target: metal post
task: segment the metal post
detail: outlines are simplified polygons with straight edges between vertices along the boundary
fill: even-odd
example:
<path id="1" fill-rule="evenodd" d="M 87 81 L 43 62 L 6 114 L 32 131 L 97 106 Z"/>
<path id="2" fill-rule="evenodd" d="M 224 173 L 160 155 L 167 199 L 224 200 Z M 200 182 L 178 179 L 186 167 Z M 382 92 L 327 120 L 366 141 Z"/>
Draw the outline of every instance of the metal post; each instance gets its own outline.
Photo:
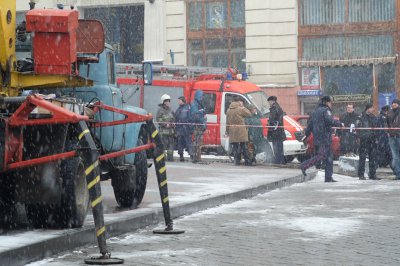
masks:
<path id="1" fill-rule="evenodd" d="M 102 196 L 100 182 L 100 171 L 99 152 L 85 121 L 79 122 L 78 138 L 80 146 L 80 150 L 78 152 L 82 158 L 85 166 L 86 167 L 85 172 L 88 190 L 89 190 L 90 203 L 94 219 L 95 229 L 96 235 L 101 256 L 96 258 L 85 259 L 85 264 L 99 264 L 103 265 L 110 264 L 122 264 L 124 260 L 115 258 L 111 258 L 111 253 L 107 250 L 106 239 L 106 227 L 104 223 L 104 216 L 102 200 Z"/>
<path id="2" fill-rule="evenodd" d="M 180 234 L 185 232 L 181 230 L 173 230 L 173 222 L 170 211 L 169 202 L 168 192 L 167 177 L 165 161 L 164 145 L 163 144 L 160 136 L 153 122 L 154 121 L 147 121 L 147 125 L 148 133 L 150 137 L 155 145 L 153 152 L 153 157 L 160 194 L 163 211 L 166 227 L 164 230 L 154 230 L 153 233 L 158 234 Z"/>

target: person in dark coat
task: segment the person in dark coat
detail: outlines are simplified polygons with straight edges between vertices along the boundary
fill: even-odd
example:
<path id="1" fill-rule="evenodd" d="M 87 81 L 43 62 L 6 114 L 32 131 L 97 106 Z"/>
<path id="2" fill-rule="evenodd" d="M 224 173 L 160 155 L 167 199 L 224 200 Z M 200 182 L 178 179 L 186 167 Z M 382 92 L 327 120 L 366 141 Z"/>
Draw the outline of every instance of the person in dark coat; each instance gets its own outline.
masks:
<path id="1" fill-rule="evenodd" d="M 348 104 L 346 108 L 346 112 L 340 116 L 340 122 L 343 123 L 346 128 L 351 128 L 349 129 L 343 129 L 338 131 L 340 138 L 340 150 L 342 155 L 354 155 L 357 153 L 358 147 L 357 137 L 354 128 L 360 116 L 354 110 L 354 105 L 352 104 Z"/>
<path id="2" fill-rule="evenodd" d="M 337 182 L 332 178 L 333 172 L 333 154 L 331 149 L 332 139 L 332 126 L 341 127 L 342 125 L 340 122 L 333 119 L 331 111 L 332 104 L 332 100 L 330 96 L 324 96 L 321 100 L 316 109 L 311 116 L 311 118 L 305 132 L 305 137 L 309 137 L 312 132 L 313 136 L 314 145 L 317 151 L 317 154 L 308 160 L 304 161 L 301 165 L 300 168 L 304 176 L 306 176 L 306 170 L 312 166 L 322 161 L 324 162 L 325 166 L 325 182 Z"/>
<path id="3" fill-rule="evenodd" d="M 203 100 L 203 91 L 197 90 L 193 101 L 190 107 L 190 112 L 191 122 L 195 124 L 194 127 L 192 151 L 192 162 L 195 163 L 199 162 L 201 159 L 201 148 L 203 141 L 203 135 L 207 127 L 206 123 L 207 123 L 206 115 L 204 107 L 202 102 Z"/>
<path id="4" fill-rule="evenodd" d="M 400 180 L 400 124 L 400 100 L 395 98 L 392 102 L 392 109 L 388 112 L 387 119 L 388 127 L 394 130 L 388 130 L 389 138 L 389 144 L 391 149 L 392 155 L 392 168 L 397 180 Z"/>
<path id="5" fill-rule="evenodd" d="M 391 151 L 389 143 L 389 138 L 385 130 L 379 130 L 378 133 L 377 155 L 376 157 L 378 166 L 379 167 L 384 167 L 391 163 L 392 157 Z M 382 107 L 378 119 L 378 125 L 376 125 L 380 128 L 386 128 L 388 127 L 387 122 L 387 116 L 390 109 L 390 105 L 385 105 L 387 106 Z"/>
<path id="6" fill-rule="evenodd" d="M 240 165 L 241 156 L 242 154 L 246 165 L 251 167 L 252 163 L 249 159 L 247 150 L 248 136 L 248 130 L 245 125 L 245 118 L 251 116 L 250 112 L 244 105 L 242 100 L 238 97 L 234 97 L 234 101 L 230 105 L 226 114 L 226 132 L 229 137 L 229 141 L 232 145 L 232 149 L 234 156 L 235 165 Z"/>
<path id="7" fill-rule="evenodd" d="M 177 138 L 177 145 L 178 153 L 180 156 L 180 160 L 181 162 L 185 161 L 183 154 L 185 147 L 190 156 L 192 154 L 192 126 L 190 123 L 190 105 L 186 104 L 186 100 L 184 96 L 180 96 L 178 99 L 179 108 L 175 112 L 175 130 Z"/>
<path id="8" fill-rule="evenodd" d="M 283 143 L 286 139 L 286 137 L 283 126 L 283 120 L 284 112 L 280 106 L 277 102 L 277 96 L 271 96 L 267 99 L 270 105 L 270 111 L 268 123 L 268 142 L 272 142 L 275 159 L 275 164 L 285 164 L 284 152 L 283 147 Z"/>
<path id="9" fill-rule="evenodd" d="M 263 146 L 264 142 L 263 129 L 260 117 L 257 112 L 257 108 L 253 105 L 249 104 L 247 107 L 251 113 L 251 116 L 246 118 L 245 122 L 248 127 L 248 134 L 249 138 L 248 147 L 249 159 L 252 163 L 256 163 L 256 155 L 259 153 L 263 152 Z"/>
<path id="10" fill-rule="evenodd" d="M 365 180 L 364 173 L 365 175 L 365 163 L 367 155 L 369 159 L 369 178 L 374 180 L 378 179 L 376 176 L 376 155 L 377 137 L 378 133 L 376 130 L 364 129 L 357 130 L 357 135 L 360 140 L 359 153 L 359 157 L 358 176 L 360 180 Z M 361 118 L 357 124 L 357 128 L 376 128 L 378 123 L 376 116 L 373 114 L 374 108 L 372 104 L 367 104 Z"/>

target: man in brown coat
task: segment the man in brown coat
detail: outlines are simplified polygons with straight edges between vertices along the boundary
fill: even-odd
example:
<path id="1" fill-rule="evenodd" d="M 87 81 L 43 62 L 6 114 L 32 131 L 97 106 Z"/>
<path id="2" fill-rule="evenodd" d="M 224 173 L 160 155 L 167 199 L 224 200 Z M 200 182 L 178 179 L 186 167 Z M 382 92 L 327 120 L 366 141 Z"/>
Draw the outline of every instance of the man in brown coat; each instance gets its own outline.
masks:
<path id="1" fill-rule="evenodd" d="M 245 125 L 245 118 L 251 116 L 251 112 L 245 107 L 243 101 L 239 97 L 235 97 L 233 102 L 231 103 L 227 112 L 227 124 L 226 129 L 229 140 L 233 147 L 232 150 L 234 155 L 235 165 L 240 165 L 241 156 L 242 154 L 245 161 L 245 165 L 251 165 L 252 163 L 249 159 L 247 151 L 248 133 L 247 127 Z"/>

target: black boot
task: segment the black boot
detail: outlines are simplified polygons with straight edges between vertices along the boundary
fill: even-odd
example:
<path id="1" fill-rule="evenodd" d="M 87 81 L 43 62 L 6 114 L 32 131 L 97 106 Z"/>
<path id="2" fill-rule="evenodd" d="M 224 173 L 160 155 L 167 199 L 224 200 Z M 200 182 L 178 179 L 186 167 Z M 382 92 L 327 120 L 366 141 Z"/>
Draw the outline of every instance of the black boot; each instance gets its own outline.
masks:
<path id="1" fill-rule="evenodd" d="M 180 153 L 180 162 L 184 162 L 185 160 L 182 153 L 181 155 Z"/>
<path id="2" fill-rule="evenodd" d="M 253 166 L 253 164 L 252 160 L 249 160 L 245 161 L 245 166 Z"/>
<path id="3" fill-rule="evenodd" d="M 173 159 L 173 152 L 168 151 L 167 154 L 167 161 L 171 161 L 172 163 Z"/>

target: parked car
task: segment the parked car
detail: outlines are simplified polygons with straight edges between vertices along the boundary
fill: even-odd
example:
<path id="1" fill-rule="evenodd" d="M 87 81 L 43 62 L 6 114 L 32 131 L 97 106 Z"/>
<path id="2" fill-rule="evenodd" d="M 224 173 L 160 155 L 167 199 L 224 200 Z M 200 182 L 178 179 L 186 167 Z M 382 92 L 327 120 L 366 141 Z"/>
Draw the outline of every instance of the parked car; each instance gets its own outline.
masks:
<path id="1" fill-rule="evenodd" d="M 311 134 L 308 139 L 307 142 L 307 149 L 305 154 L 297 156 L 297 159 L 301 162 L 302 162 L 310 158 L 315 152 L 315 148 L 313 140 L 313 135 Z M 338 159 L 340 155 L 340 139 L 335 133 L 333 134 L 332 135 L 332 145 L 331 147 L 333 152 L 334 158 L 334 159 Z M 308 123 L 309 115 L 292 115 L 291 118 L 298 122 L 300 124 L 305 128 L 306 128 Z M 339 120 L 339 118 L 335 117 L 334 118 L 335 120 Z"/>

